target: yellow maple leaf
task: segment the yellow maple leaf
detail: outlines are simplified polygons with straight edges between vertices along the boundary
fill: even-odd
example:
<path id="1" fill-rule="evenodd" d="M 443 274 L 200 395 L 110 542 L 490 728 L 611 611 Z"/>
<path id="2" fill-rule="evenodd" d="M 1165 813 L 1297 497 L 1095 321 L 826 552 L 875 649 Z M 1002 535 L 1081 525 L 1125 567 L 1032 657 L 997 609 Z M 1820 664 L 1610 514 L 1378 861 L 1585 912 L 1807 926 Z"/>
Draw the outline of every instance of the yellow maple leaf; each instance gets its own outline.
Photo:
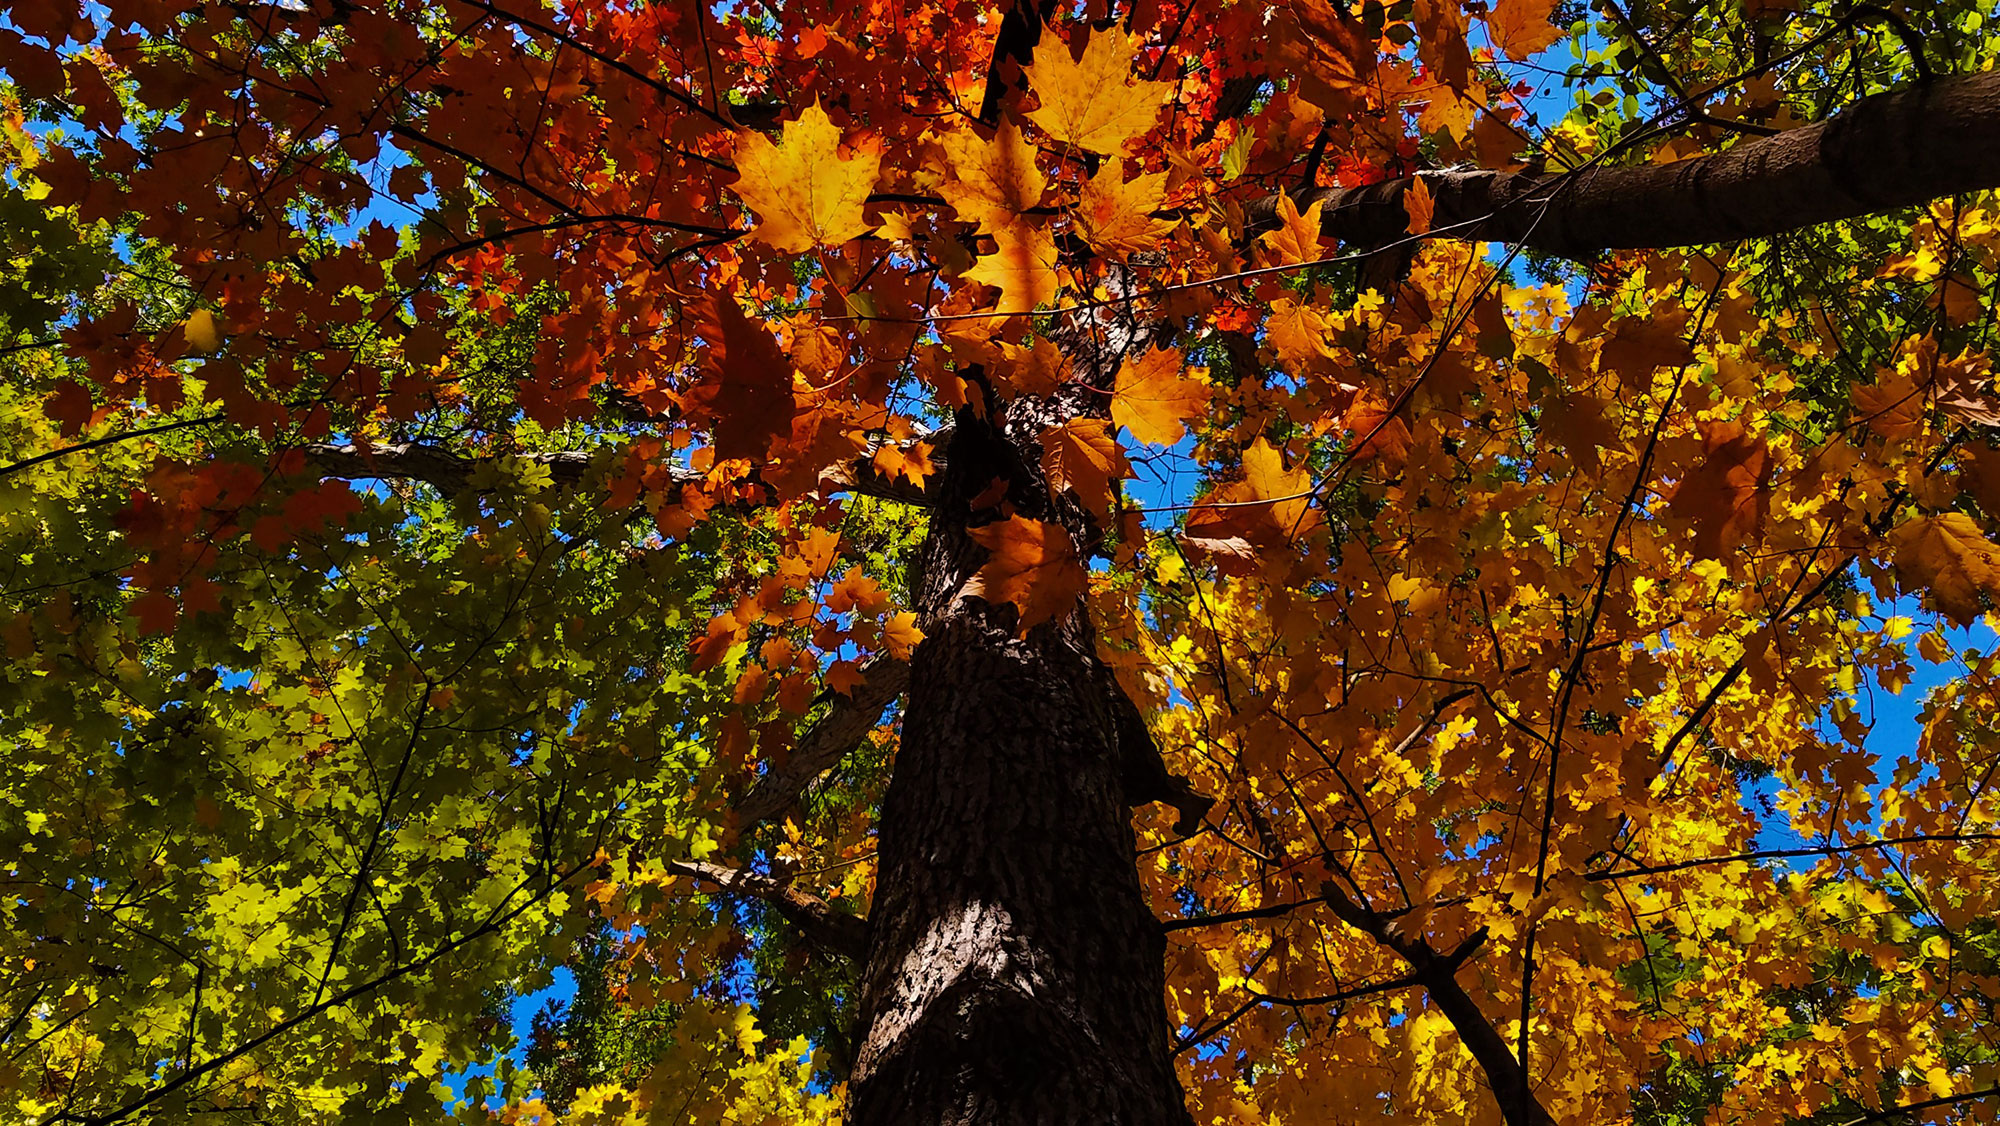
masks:
<path id="1" fill-rule="evenodd" d="M 1028 312 L 1052 299 L 1058 286 L 1055 244 L 1048 231 L 1015 224 L 995 233 L 996 253 L 982 257 L 963 276 L 970 280 L 996 286 L 1002 291 L 997 311 L 1003 313 Z"/>
<path id="2" fill-rule="evenodd" d="M 937 189 L 962 219 L 976 223 L 981 233 L 994 234 L 1016 223 L 1020 215 L 1039 205 L 1047 181 L 1035 162 L 1036 150 L 1023 139 L 1021 132 L 1011 120 L 1003 119 L 990 142 L 965 128 L 940 135 L 939 146 L 947 159 L 946 176 Z"/>
<path id="3" fill-rule="evenodd" d="M 1143 174 L 1128 182 L 1124 178 L 1124 161 L 1114 159 L 1083 185 L 1076 217 L 1081 234 L 1094 249 L 1113 259 L 1122 260 L 1129 254 L 1154 249 L 1165 234 L 1173 229 L 1174 222 L 1152 216 L 1164 201 L 1166 172 Z"/>
<path id="4" fill-rule="evenodd" d="M 1044 450 L 1042 464 L 1052 491 L 1071 490 L 1089 508 L 1095 511 L 1108 507 L 1112 499 L 1111 482 L 1127 475 L 1129 467 L 1106 419 L 1078 418 L 1048 429 L 1043 435 Z"/>
<path id="5" fill-rule="evenodd" d="M 1907 577 L 1928 587 L 1940 611 L 1960 625 L 1968 625 L 1982 614 L 1980 593 L 2000 603 L 2000 547 L 1989 540 L 1971 517 L 1955 511 L 1916 518 L 1899 525 L 1890 533 L 1897 568 Z"/>
<path id="6" fill-rule="evenodd" d="M 1091 34 L 1080 60 L 1072 60 L 1060 37 L 1046 36 L 1026 72 L 1031 86 L 1042 104 L 1027 116 L 1055 140 L 1108 156 L 1118 154 L 1126 142 L 1149 131 L 1172 88 L 1171 83 L 1130 79 L 1130 63 L 1140 45 L 1116 28 Z"/>
<path id="7" fill-rule="evenodd" d="M 992 602 L 1011 601 L 1020 611 L 1020 628 L 1024 630 L 1046 620 L 1068 617 L 1088 582 L 1068 533 L 1059 525 L 1016 516 L 968 530 L 968 535 L 992 554 L 962 589 L 964 594 Z"/>
<path id="8" fill-rule="evenodd" d="M 195 309 L 182 324 L 183 335 L 190 352 L 196 355 L 204 355 L 216 352 L 221 346 L 220 328 L 214 315 L 206 309 Z"/>
<path id="9" fill-rule="evenodd" d="M 872 229 L 863 216 L 863 204 L 878 180 L 881 152 L 874 142 L 852 146 L 850 156 L 841 156 L 841 132 L 815 100 L 797 119 L 783 123 L 781 143 L 775 145 L 761 134 L 749 130 L 738 134 L 735 159 L 740 175 L 734 190 L 760 219 L 753 236 L 781 251 L 802 252 L 816 245 L 837 246 Z"/>
<path id="10" fill-rule="evenodd" d="M 1129 430 L 1137 441 L 1167 445 L 1179 441 L 1185 431 L 1184 421 L 1201 415 L 1207 407 L 1211 390 L 1206 384 L 1186 377 L 1182 356 L 1176 349 L 1155 347 L 1137 359 L 1126 358 L 1116 376 L 1111 406 L 1112 421 Z"/>

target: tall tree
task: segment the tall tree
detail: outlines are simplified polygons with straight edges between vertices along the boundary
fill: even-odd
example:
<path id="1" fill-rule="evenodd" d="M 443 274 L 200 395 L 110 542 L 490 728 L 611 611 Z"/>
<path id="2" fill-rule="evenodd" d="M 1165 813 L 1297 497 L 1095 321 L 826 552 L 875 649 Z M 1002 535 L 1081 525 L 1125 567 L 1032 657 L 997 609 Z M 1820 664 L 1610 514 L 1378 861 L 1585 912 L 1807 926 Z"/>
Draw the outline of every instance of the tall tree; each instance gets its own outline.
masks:
<path id="1" fill-rule="evenodd" d="M 1989 354 L 2000 241 L 2000 77 L 1983 5 L 1452 3 L 798 4 L 38 1 L 1 23 L 7 214 L 23 217 L 4 296 L 5 810 L 0 1087 L 29 1122 L 406 1120 L 1040 1122 L 1867 1122 L 1989 1114 L 2000 1085 L 1995 764 L 2000 591 L 2000 406 Z M 576 994 L 543 1015 L 523 1069 L 504 1015 L 567 968 Z M 1884 747 L 1886 702 L 1922 672 L 1921 737 Z"/>

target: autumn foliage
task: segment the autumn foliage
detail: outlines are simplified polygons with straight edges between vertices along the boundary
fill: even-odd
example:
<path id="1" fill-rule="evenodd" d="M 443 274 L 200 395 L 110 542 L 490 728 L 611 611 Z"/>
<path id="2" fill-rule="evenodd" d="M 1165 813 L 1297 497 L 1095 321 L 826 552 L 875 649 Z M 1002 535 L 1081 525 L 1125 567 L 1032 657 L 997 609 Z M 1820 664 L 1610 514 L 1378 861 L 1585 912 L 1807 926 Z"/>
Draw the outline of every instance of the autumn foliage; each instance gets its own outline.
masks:
<path id="1" fill-rule="evenodd" d="M 35 0 L 0 19 L 1 268 L 0 678 L 0 1117 L 29 1121 L 837 1121 L 868 1030 L 855 1025 L 906 683 L 926 677 L 926 639 L 971 610 L 1000 615 L 1003 649 L 1085 645 L 1179 789 L 1133 798 L 1136 879 L 1166 938 L 1161 1038 L 1195 1123 L 1990 1121 L 2000 1090 L 2000 399 L 1992 359 L 2000 197 L 1982 190 L 1708 246 L 1649 236 L 1571 256 L 1490 240 L 1458 216 L 1467 169 L 1579 182 L 1592 170 L 1666 166 L 1771 140 L 1875 95 L 1992 70 L 1994 24 L 1979 4 L 1400 2 L 1010 4 Z M 566 1001 L 520 1043 L 507 1010 L 560 979 Z"/>

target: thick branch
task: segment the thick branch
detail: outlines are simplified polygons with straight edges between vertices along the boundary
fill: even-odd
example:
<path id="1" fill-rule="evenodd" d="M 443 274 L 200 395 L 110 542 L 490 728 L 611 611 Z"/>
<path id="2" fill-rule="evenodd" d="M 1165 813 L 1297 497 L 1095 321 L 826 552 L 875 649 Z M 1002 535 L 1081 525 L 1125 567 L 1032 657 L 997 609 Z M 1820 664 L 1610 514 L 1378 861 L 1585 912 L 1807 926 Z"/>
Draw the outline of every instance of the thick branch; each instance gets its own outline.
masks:
<path id="1" fill-rule="evenodd" d="M 1821 123 L 1741 143 L 1721 153 L 1666 164 L 1590 168 L 1572 173 L 1445 171 L 1421 173 L 1436 203 L 1431 228 L 1439 236 L 1513 243 L 1560 255 L 1585 256 L 1602 250 L 1691 246 L 1767 236 L 1811 225 L 1912 206 L 1952 194 L 2000 187 L 2000 69 L 1867 97 Z M 1330 238 L 1364 247 L 1384 246 L 1404 236 L 1408 220 L 1401 198 L 1411 179 L 1405 178 L 1357 189 L 1323 188 L 1304 193 L 1297 205 L 1323 204 L 1322 230 Z M 1275 223 L 1277 196 L 1245 208 L 1252 227 Z"/>
<path id="2" fill-rule="evenodd" d="M 840 761 L 876 726 L 885 708 L 903 693 L 908 683 L 909 664 L 885 655 L 875 659 L 862 669 L 865 680 L 847 695 L 833 694 L 830 709 L 807 730 L 783 767 L 766 774 L 735 807 L 742 826 L 747 827 L 776 817 L 795 800 L 808 784 Z"/>
<path id="3" fill-rule="evenodd" d="M 809 940 L 830 952 L 851 958 L 860 958 L 866 951 L 867 925 L 865 920 L 833 910 L 825 901 L 769 876 L 701 861 L 671 861 L 666 866 L 674 873 L 710 883 L 732 893 L 749 896 L 768 903 Z"/>
<path id="4" fill-rule="evenodd" d="M 464 490 L 481 459 L 463 457 L 443 447 L 406 441 L 369 447 L 323 443 L 303 446 L 309 469 L 321 476 L 344 479 L 414 480 L 427 483 L 447 493 Z M 927 489 L 902 479 L 884 476 L 864 457 L 834 475 L 839 486 L 857 494 L 921 505 L 928 503 Z M 547 466 L 555 483 L 574 485 L 582 480 L 594 457 L 587 450 L 516 454 L 522 460 Z M 670 470 L 675 486 L 702 482 L 704 473 L 678 466 Z"/>

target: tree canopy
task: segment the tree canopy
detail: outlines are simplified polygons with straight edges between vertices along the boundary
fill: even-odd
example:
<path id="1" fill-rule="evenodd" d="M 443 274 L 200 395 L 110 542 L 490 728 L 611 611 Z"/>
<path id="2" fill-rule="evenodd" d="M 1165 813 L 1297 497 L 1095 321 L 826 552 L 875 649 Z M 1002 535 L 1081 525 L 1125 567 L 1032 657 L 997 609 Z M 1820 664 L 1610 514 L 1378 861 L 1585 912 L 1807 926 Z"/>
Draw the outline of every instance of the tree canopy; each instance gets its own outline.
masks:
<path id="1" fill-rule="evenodd" d="M 2000 396 L 1991 362 L 2000 256 L 2000 24 L 1975 0 L 1360 0 L 933 3 L 639 0 L 29 0 L 0 17 L 0 763 L 0 1102 L 24 1123 L 1020 1122 L 1094 1091 L 1090 1121 L 1756 1124 L 1990 1121 L 2000 1095 Z M 523 1041 L 508 1014 L 562 981 Z"/>

